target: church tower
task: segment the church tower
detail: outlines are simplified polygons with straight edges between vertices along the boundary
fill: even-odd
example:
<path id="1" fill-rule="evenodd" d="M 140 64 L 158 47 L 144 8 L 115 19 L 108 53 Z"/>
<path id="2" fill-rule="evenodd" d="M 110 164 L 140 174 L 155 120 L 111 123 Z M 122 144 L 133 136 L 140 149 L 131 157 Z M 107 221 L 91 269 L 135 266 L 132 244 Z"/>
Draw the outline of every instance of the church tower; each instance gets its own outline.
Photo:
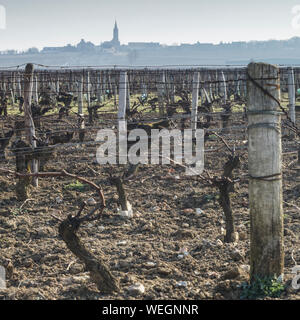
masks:
<path id="1" fill-rule="evenodd" d="M 113 41 L 112 39 L 113 44 L 120 46 L 118 45 L 120 45 L 119 36 L 119 32 L 116 20 L 115 23 L 115 24 L 113 32 Z"/>

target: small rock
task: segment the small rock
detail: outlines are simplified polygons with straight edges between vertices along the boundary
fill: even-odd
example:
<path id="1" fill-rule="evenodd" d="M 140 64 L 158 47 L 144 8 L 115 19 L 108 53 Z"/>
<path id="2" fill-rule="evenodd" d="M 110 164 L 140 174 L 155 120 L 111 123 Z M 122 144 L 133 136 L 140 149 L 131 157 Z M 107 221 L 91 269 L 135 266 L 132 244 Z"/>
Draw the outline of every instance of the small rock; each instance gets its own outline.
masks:
<path id="1" fill-rule="evenodd" d="M 119 246 L 122 246 L 127 244 L 127 241 L 123 240 L 125 241 L 120 241 L 116 244 Z"/>
<path id="2" fill-rule="evenodd" d="M 122 282 L 126 283 L 133 282 L 134 281 L 133 277 L 127 274 L 126 274 L 122 280 Z"/>
<path id="3" fill-rule="evenodd" d="M 216 246 L 221 247 L 223 246 L 223 243 L 219 238 L 216 242 Z"/>
<path id="4" fill-rule="evenodd" d="M 242 265 L 240 266 L 242 270 L 246 273 L 250 273 L 250 265 Z"/>
<path id="5" fill-rule="evenodd" d="M 156 263 L 155 262 L 151 262 L 149 261 L 145 263 L 145 266 L 149 268 L 152 268 L 156 266 Z"/>
<path id="6" fill-rule="evenodd" d="M 176 287 L 182 288 L 186 288 L 188 286 L 188 282 L 186 281 L 180 281 L 176 283 Z"/>
<path id="7" fill-rule="evenodd" d="M 185 256 L 189 255 L 188 249 L 185 247 L 181 248 L 180 248 L 179 252 Z"/>
<path id="8" fill-rule="evenodd" d="M 36 263 L 39 263 L 44 257 L 44 255 L 42 254 L 34 254 L 31 256 L 32 260 Z"/>
<path id="9" fill-rule="evenodd" d="M 238 242 L 239 240 L 239 234 L 240 233 L 236 232 L 233 234 L 233 238 L 234 242 Z"/>
<path id="10" fill-rule="evenodd" d="M 97 203 L 94 198 L 90 198 L 87 200 L 87 204 L 90 206 L 96 205 Z"/>
<path id="11" fill-rule="evenodd" d="M 190 227 L 189 224 L 185 223 L 183 223 L 182 226 L 184 228 L 189 228 Z"/>
<path id="12" fill-rule="evenodd" d="M 142 213 L 138 211 L 136 211 L 135 216 L 138 218 L 142 216 Z"/>
<path id="13" fill-rule="evenodd" d="M 57 204 L 61 204 L 63 202 L 62 198 L 58 197 L 57 196 L 55 200 Z"/>
<path id="14" fill-rule="evenodd" d="M 178 239 L 187 239 L 194 238 L 195 236 L 195 235 L 192 231 L 188 230 L 179 230 L 175 232 L 171 235 L 177 238 Z"/>
<path id="15" fill-rule="evenodd" d="M 170 269 L 165 268 L 161 267 L 157 269 L 157 273 L 161 275 L 162 276 L 167 276 L 171 274 L 172 272 L 172 270 Z"/>
<path id="16" fill-rule="evenodd" d="M 239 261 L 244 259 L 244 257 L 241 253 L 240 251 L 236 250 L 235 250 L 230 254 L 232 259 L 235 261 Z"/>
<path id="17" fill-rule="evenodd" d="M 90 277 L 87 275 L 81 275 L 83 276 L 79 276 L 67 277 L 62 280 L 63 284 L 63 285 L 80 284 L 87 281 Z"/>
<path id="18" fill-rule="evenodd" d="M 137 283 L 133 285 L 128 288 L 128 291 L 129 295 L 136 297 L 144 294 L 145 292 L 145 288 L 143 284 Z"/>
<path id="19" fill-rule="evenodd" d="M 234 267 L 234 268 L 225 273 L 225 275 L 223 277 L 224 280 L 229 280 L 236 279 L 241 277 L 245 277 L 246 275 L 244 271 L 241 267 Z"/>
<path id="20" fill-rule="evenodd" d="M 216 272 L 211 271 L 206 274 L 208 275 L 210 279 L 219 279 L 220 278 L 220 274 Z"/>
<path id="21" fill-rule="evenodd" d="M 119 267 L 124 268 L 128 268 L 130 266 L 130 262 L 126 261 L 119 261 Z"/>
<path id="22" fill-rule="evenodd" d="M 203 215 L 204 212 L 199 208 L 196 208 L 196 215 L 201 216 L 199 215 Z"/>
<path id="23" fill-rule="evenodd" d="M 185 210 L 184 208 L 183 213 L 188 214 L 193 214 L 194 213 L 194 209 L 188 208 L 186 209 Z"/>
<path id="24" fill-rule="evenodd" d="M 103 232 L 105 229 L 105 227 L 103 226 L 99 226 L 98 228 L 100 232 Z"/>

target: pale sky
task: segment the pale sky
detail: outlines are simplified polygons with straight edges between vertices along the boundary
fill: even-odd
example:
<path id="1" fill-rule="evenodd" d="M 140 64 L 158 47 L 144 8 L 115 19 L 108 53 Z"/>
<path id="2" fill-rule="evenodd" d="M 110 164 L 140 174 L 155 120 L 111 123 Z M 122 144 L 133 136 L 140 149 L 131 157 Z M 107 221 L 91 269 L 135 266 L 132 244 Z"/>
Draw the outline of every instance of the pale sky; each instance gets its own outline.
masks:
<path id="1" fill-rule="evenodd" d="M 0 0 L 0 4 L 6 9 L 6 29 L 0 29 L 0 50 L 13 49 L 23 50 L 30 47 L 61 46 L 71 43 L 76 44 L 83 38 L 96 44 L 112 39 L 112 31 L 115 18 L 118 22 L 120 41 L 124 44 L 134 41 L 159 42 L 164 44 L 206 42 L 217 43 L 222 42 L 279 39 L 286 39 L 296 36 L 300 36 L 300 27 L 296 29 L 292 27 L 293 14 L 291 9 L 296 5 L 300 5 L 300 0 L 159 0 Z M 2 23 L 3 17 L 0 9 L 0 27 Z"/>

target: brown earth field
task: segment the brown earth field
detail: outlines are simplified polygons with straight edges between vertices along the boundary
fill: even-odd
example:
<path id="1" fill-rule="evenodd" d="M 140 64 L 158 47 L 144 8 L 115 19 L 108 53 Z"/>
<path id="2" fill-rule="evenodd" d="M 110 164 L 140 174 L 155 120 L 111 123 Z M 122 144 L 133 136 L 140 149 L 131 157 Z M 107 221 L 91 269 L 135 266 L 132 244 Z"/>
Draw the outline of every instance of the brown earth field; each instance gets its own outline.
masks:
<path id="1" fill-rule="evenodd" d="M 0 290 L 0 299 L 5 300 L 87 300 L 109 299 L 118 300 L 131 299 L 164 300 L 240 299 L 241 293 L 240 285 L 249 278 L 250 242 L 249 235 L 250 225 L 248 195 L 246 131 L 233 129 L 224 136 L 230 146 L 236 145 L 241 158 L 241 166 L 234 171 L 234 178 L 241 178 L 235 185 L 235 190 L 231 195 L 236 230 L 239 236 L 234 243 L 224 243 L 225 217 L 218 201 L 218 189 L 208 185 L 196 176 L 189 178 L 184 175 L 184 168 L 177 165 L 142 165 L 136 175 L 125 183 L 126 192 L 133 209 L 133 218 L 122 218 L 118 212 L 118 197 L 115 187 L 109 182 L 109 174 L 121 175 L 123 168 L 109 165 L 101 166 L 95 162 L 96 145 L 80 144 L 57 148 L 57 155 L 46 164 L 44 171 L 51 172 L 65 170 L 94 182 L 102 187 L 108 205 L 99 220 L 82 224 L 78 232 L 80 240 L 92 254 L 105 262 L 120 284 L 120 291 L 112 294 L 105 294 L 99 291 L 82 263 L 68 248 L 58 233 L 59 222 L 78 211 L 81 201 L 93 198 L 98 201 L 97 194 L 89 187 L 72 190 L 69 184 L 77 182 L 66 177 L 50 178 L 39 178 L 39 188 L 31 187 L 29 201 L 18 202 L 15 191 L 16 179 L 10 174 L 0 174 L 0 264 L 7 267 L 7 289 Z M 297 168 L 297 155 L 293 140 L 283 139 L 283 174 L 285 273 L 284 281 L 286 288 L 278 299 L 293 300 L 300 298 L 300 292 L 291 288 L 290 283 L 293 278 L 292 269 L 296 263 L 300 264 L 300 243 L 299 239 L 300 223 L 299 214 L 300 172 Z M 219 176 L 228 156 L 228 151 L 220 139 L 211 136 L 206 145 L 205 164 L 205 169 L 213 176 Z M 0 167 L 15 170 L 15 160 L 11 153 Z M 146 291 L 133 294 L 129 287 L 138 283 L 142 284 Z M 85 140 L 94 140 L 96 130 L 88 130 Z M 13 118 L 9 118 L 4 125 L 9 125 Z M 78 142 L 77 134 L 71 142 Z M 196 208 L 201 208 L 197 215 Z"/>

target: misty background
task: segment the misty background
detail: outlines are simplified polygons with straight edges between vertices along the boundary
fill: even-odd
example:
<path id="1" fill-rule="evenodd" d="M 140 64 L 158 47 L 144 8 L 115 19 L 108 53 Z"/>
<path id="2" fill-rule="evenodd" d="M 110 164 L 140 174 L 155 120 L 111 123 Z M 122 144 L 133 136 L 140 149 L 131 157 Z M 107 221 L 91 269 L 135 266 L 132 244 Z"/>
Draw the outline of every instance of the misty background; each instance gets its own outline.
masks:
<path id="1" fill-rule="evenodd" d="M 250 1 L 230 0 L 205 0 L 150 0 L 112 0 L 108 1 L 96 0 L 0 0 L 6 11 L 6 28 L 0 31 L 0 49 L 2 53 L 0 57 L 0 66 L 7 66 L 27 62 L 66 65 L 82 65 L 91 64 L 95 65 L 118 64 L 140 65 L 155 64 L 207 64 L 246 63 L 252 59 L 263 59 L 269 62 L 282 63 L 300 63 L 300 44 L 298 40 L 300 28 L 293 28 L 292 21 L 295 16 L 292 12 L 293 7 L 300 5 L 300 0 L 254 0 Z M 100 46 L 105 42 L 112 40 L 115 19 L 118 25 L 120 46 L 108 47 Z M 69 43 L 69 49 L 58 49 L 51 52 L 41 51 L 46 47 L 66 47 Z M 141 45 L 148 42 L 160 43 L 159 47 L 153 48 Z M 142 44 L 133 46 L 127 45 L 132 42 Z M 260 44 L 254 41 L 265 41 Z M 81 46 L 77 47 L 81 41 Z"/>

